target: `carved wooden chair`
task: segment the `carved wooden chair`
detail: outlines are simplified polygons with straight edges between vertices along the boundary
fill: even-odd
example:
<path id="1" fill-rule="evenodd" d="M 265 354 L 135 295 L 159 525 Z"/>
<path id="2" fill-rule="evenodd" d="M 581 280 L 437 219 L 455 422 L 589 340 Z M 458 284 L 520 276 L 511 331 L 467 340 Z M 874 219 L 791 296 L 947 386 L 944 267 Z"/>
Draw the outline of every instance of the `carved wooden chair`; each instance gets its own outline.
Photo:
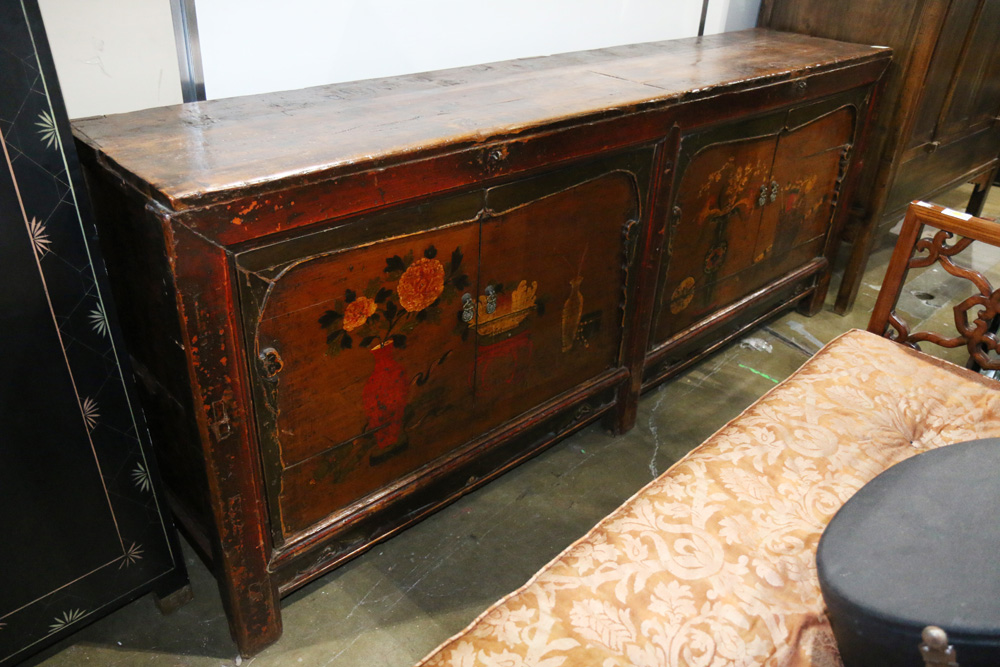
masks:
<path id="1" fill-rule="evenodd" d="M 968 367 L 974 370 L 1000 370 L 997 330 L 1000 323 L 1000 289 L 994 289 L 987 278 L 978 271 L 958 265 L 953 259 L 976 241 L 1000 247 L 1000 223 L 924 202 L 915 202 L 910 204 L 867 330 L 915 349 L 922 341 L 948 348 L 967 347 L 969 354 Z M 951 275 L 968 280 L 977 292 L 954 307 L 955 335 L 944 335 L 928 331 L 911 332 L 909 325 L 896 313 L 896 306 L 910 269 L 930 266 L 937 263 Z M 922 238 L 925 226 L 938 230 L 932 238 Z"/>

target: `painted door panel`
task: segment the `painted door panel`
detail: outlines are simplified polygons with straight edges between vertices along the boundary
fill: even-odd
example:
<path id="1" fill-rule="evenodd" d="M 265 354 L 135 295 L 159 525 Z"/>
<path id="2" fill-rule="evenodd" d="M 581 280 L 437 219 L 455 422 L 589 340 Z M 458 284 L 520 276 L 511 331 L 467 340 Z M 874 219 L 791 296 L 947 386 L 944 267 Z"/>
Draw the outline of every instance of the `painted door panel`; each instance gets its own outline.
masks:
<path id="1" fill-rule="evenodd" d="M 762 208 L 762 218 L 755 253 L 755 261 L 765 261 L 774 256 L 780 257 L 799 246 L 825 234 L 829 226 L 834 209 L 838 182 L 841 177 L 854 131 L 855 115 L 853 107 L 844 107 L 789 132 L 783 132 L 779 137 L 770 181 L 778 185 L 776 202 Z"/>
<path id="2" fill-rule="evenodd" d="M 649 164 L 650 153 L 644 151 L 637 162 L 634 157 L 594 163 L 488 190 L 487 203 L 492 216 L 482 223 L 480 290 L 476 328 L 477 356 L 475 385 L 477 430 L 485 431 L 617 365 L 619 352 L 628 230 L 639 221 L 640 186 L 637 165 Z M 490 313 L 488 289 L 495 292 L 496 305 Z"/>
<path id="3" fill-rule="evenodd" d="M 474 369 L 474 343 L 462 318 L 462 294 L 475 290 L 481 196 L 469 195 L 462 204 L 405 210 L 373 221 L 368 228 L 380 232 L 421 222 L 441 225 L 430 231 L 403 234 L 389 241 L 316 251 L 312 255 L 271 263 L 283 253 L 301 250 L 301 238 L 289 248 L 269 248 L 243 258 L 246 299 L 258 302 L 248 333 L 248 346 L 258 358 L 252 361 L 257 417 L 271 502 L 281 518 L 281 538 L 285 538 L 433 460 L 469 439 L 473 403 L 466 384 Z M 313 238 L 314 249 L 327 241 Z"/>
<path id="4" fill-rule="evenodd" d="M 563 168 L 549 173 L 360 220 L 241 253 L 237 258 L 258 429 L 271 508 L 277 518 L 274 538 L 279 544 L 355 503 L 376 494 L 488 430 L 619 364 L 624 275 L 630 247 L 628 232 L 638 223 L 641 197 L 648 184 L 652 148 Z"/>
<path id="5" fill-rule="evenodd" d="M 715 305 L 714 285 L 746 269 L 753 263 L 762 209 L 759 197 L 771 195 L 769 175 L 775 150 L 775 135 L 711 144 L 700 150 L 687 167 L 681 179 L 668 234 L 668 255 L 665 274 L 661 282 L 661 314 L 655 338 L 662 339 L 694 322 Z"/>
<path id="6" fill-rule="evenodd" d="M 823 251 L 857 122 L 857 107 L 847 98 L 832 98 L 764 116 L 751 123 L 714 129 L 683 139 L 679 157 L 677 194 L 668 227 L 667 255 L 663 260 L 650 347 L 655 347 L 715 311 L 746 296 Z"/>

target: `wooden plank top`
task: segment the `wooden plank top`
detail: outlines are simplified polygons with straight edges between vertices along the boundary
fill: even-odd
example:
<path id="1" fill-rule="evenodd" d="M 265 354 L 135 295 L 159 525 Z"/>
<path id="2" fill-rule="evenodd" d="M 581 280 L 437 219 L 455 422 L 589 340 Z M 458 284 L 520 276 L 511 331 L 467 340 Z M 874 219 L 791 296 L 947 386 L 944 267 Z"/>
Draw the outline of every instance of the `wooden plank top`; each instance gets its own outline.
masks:
<path id="1" fill-rule="evenodd" d="M 156 108 L 124 114 L 80 119 L 72 123 L 77 138 L 97 152 L 99 161 L 145 193 L 175 210 L 298 183 L 313 182 L 338 174 L 440 152 L 522 133 L 542 125 L 614 115 L 658 105 L 667 105 L 888 56 L 888 49 L 758 29 L 702 37 L 622 46 L 386 78 Z"/>

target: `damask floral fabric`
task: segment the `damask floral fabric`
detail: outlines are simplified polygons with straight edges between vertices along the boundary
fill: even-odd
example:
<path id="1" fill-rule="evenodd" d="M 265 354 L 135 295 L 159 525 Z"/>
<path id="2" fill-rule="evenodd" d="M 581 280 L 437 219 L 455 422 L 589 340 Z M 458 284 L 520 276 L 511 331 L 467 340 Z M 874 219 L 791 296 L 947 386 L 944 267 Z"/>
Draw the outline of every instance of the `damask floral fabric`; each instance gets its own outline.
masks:
<path id="1" fill-rule="evenodd" d="M 815 567 L 815 552 L 822 530 L 842 504 L 865 483 L 891 465 L 930 448 L 972 439 L 1000 436 L 1000 384 L 865 332 L 851 331 L 832 342 L 794 374 L 615 511 L 517 591 L 494 605 L 470 626 L 422 661 L 421 667 L 548 667 L 813 665 L 823 667 L 841 664 L 823 607 Z"/>

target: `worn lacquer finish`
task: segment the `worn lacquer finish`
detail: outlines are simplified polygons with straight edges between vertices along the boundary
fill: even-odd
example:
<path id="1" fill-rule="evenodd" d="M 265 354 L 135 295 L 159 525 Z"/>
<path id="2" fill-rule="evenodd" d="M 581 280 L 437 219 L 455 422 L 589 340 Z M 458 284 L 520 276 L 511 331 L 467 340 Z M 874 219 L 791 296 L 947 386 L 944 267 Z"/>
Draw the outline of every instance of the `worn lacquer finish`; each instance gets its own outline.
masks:
<path id="1" fill-rule="evenodd" d="M 762 118 L 751 125 L 713 130 L 682 141 L 681 164 L 683 170 L 668 228 L 668 260 L 664 263 L 658 315 L 650 344 L 655 346 L 718 309 L 749 294 L 768 281 L 814 257 L 822 256 L 857 124 L 856 100 L 845 99 L 839 105 L 824 103 Z"/>
<path id="2" fill-rule="evenodd" d="M 473 405 L 466 386 L 454 379 L 467 377 L 473 372 L 475 347 L 461 318 L 461 293 L 474 289 L 479 245 L 477 223 L 453 220 L 456 224 L 440 230 L 408 235 L 390 242 L 308 256 L 266 270 L 271 274 L 255 325 L 247 332 L 253 335 L 255 388 L 259 396 L 258 425 L 266 453 L 265 468 L 283 535 L 301 529 L 407 473 L 469 438 Z M 265 366 L 268 356 L 280 359 L 280 367 Z"/>
<path id="3" fill-rule="evenodd" d="M 239 651 L 249 656 L 281 634 L 279 598 L 600 417 L 620 431 L 632 425 L 644 377 L 680 368 L 648 348 L 651 326 L 673 327 L 655 292 L 667 259 L 701 247 L 698 267 L 716 263 L 719 279 L 697 299 L 707 317 L 679 331 L 687 346 L 665 346 L 690 362 L 769 312 L 805 298 L 821 301 L 827 277 L 831 214 L 847 164 L 833 129 L 843 126 L 850 135 L 889 56 L 886 50 L 758 30 L 691 40 L 646 44 L 161 109 L 77 122 L 76 131 L 104 215 L 105 235 L 121 301 L 133 316 L 126 324 L 176 514 L 215 569 Z M 670 226 L 673 202 L 690 200 L 691 170 L 718 174 L 711 214 L 726 223 L 709 235 Z M 815 182 L 774 171 L 791 197 L 771 204 L 771 218 L 753 207 L 778 152 L 809 153 L 810 168 L 824 172 Z M 729 195 L 718 188 L 734 176 L 726 151 L 764 139 L 760 170 Z M 724 144 L 711 166 L 688 168 L 698 142 Z M 826 144 L 797 139 L 814 121 Z M 706 256 L 723 243 L 732 250 Z"/>
<path id="4" fill-rule="evenodd" d="M 74 129 L 113 161 L 113 166 L 155 197 L 178 209 L 210 201 L 227 200 L 236 190 L 272 190 L 279 182 L 288 184 L 330 176 L 352 164 L 406 153 L 447 152 L 488 137 L 514 136 L 554 121 L 577 122 L 654 104 L 668 104 L 708 97 L 726 88 L 749 88 L 769 78 L 787 78 L 791 72 L 819 72 L 880 54 L 871 47 L 804 38 L 798 35 L 753 30 L 698 38 L 626 46 L 307 89 L 152 109 L 132 114 L 112 126 L 100 118 L 77 121 Z M 300 150 L 275 155 L 269 143 L 258 140 L 262 131 L 300 145 Z M 233 224 L 249 224 L 265 203 L 251 209 L 231 211 Z"/>

